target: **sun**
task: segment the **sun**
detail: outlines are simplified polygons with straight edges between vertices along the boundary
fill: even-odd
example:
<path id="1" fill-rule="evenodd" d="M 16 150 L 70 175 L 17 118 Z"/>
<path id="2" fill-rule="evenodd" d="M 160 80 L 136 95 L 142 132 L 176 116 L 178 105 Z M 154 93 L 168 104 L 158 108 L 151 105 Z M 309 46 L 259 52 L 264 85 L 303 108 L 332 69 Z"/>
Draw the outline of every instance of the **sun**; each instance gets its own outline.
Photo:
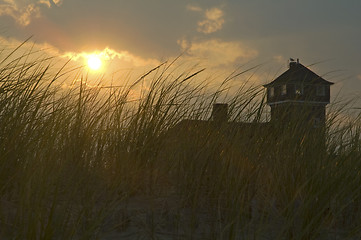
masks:
<path id="1" fill-rule="evenodd" d="M 100 57 L 96 55 L 91 55 L 90 57 L 89 55 L 87 62 L 88 66 L 91 70 L 96 71 L 100 69 L 102 65 L 102 61 Z"/>

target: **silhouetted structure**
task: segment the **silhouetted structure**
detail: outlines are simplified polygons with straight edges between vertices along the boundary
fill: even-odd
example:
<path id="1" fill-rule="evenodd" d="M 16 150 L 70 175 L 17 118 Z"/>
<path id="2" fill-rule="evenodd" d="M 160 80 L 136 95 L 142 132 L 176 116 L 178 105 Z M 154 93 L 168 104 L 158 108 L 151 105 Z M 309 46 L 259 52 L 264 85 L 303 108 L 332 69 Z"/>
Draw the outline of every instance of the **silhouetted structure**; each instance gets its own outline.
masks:
<path id="1" fill-rule="evenodd" d="M 212 120 L 215 122 L 220 123 L 227 122 L 228 120 L 228 105 L 226 104 L 219 103 L 215 103 L 214 105 L 213 103 Z"/>
<path id="2" fill-rule="evenodd" d="M 229 122 L 228 109 L 228 104 L 218 103 L 214 103 L 212 114 L 210 120 L 193 120 L 185 119 L 180 122 L 168 132 L 168 137 L 173 139 L 178 144 L 190 147 L 195 150 L 207 146 L 209 141 L 217 142 L 219 149 L 210 149 L 206 150 L 218 154 L 225 151 L 241 151 L 249 146 L 266 144 L 274 144 L 275 147 L 280 141 L 290 145 L 286 149 L 291 151 L 302 143 L 305 146 L 317 145 L 320 148 L 325 145 L 324 140 L 324 129 L 326 121 L 326 106 L 330 101 L 330 87 L 333 83 L 326 80 L 319 76 L 298 62 L 298 60 L 289 62 L 289 69 L 274 80 L 264 86 L 267 90 L 267 103 L 271 108 L 271 121 L 262 123 L 258 122 Z M 316 139 L 319 142 L 311 142 Z M 285 149 L 283 144 L 280 148 Z M 287 136 L 291 141 L 287 141 Z M 211 144 L 213 148 L 215 145 Z"/>
<path id="3" fill-rule="evenodd" d="M 272 121 L 281 121 L 283 125 L 288 121 L 302 117 L 304 121 L 308 121 L 315 126 L 324 126 L 326 118 L 326 106 L 330 101 L 330 87 L 333 83 L 325 80 L 301 64 L 297 58 L 297 62 L 291 60 L 289 64 L 289 69 L 274 80 L 264 86 L 267 90 L 267 103 L 271 108 L 271 117 Z"/>

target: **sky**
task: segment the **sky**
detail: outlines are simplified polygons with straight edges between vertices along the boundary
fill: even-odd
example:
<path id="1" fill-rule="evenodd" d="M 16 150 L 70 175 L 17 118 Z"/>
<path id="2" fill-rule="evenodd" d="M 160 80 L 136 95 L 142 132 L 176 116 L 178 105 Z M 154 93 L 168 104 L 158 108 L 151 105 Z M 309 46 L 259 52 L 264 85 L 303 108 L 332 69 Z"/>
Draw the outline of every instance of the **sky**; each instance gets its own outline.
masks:
<path id="1" fill-rule="evenodd" d="M 69 60 L 74 64 L 86 64 L 91 56 L 100 56 L 103 74 L 127 71 L 146 71 L 166 60 L 173 59 L 181 54 L 183 63 L 199 65 L 206 68 L 205 74 L 211 75 L 216 78 L 235 70 L 260 65 L 251 79 L 256 84 L 265 84 L 286 70 L 289 58 L 299 58 L 301 63 L 326 79 L 335 83 L 332 88 L 333 95 L 352 96 L 361 96 L 361 0 L 355 0 L 272 0 L 146 0 L 0 0 L 0 43 L 3 48 L 12 48 L 32 36 L 26 46 L 42 51 L 63 61 Z"/>

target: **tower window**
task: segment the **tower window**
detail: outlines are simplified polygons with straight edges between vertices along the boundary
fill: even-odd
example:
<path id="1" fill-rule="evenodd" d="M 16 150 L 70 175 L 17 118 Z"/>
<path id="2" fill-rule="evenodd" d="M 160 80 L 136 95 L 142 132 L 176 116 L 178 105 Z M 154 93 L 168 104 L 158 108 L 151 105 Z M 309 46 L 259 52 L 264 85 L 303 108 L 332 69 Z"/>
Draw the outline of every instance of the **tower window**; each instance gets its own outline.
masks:
<path id="1" fill-rule="evenodd" d="M 274 97 L 274 87 L 270 87 L 272 88 L 269 88 L 269 97 Z"/>
<path id="2" fill-rule="evenodd" d="M 287 93 L 287 86 L 285 83 L 283 86 L 282 84 L 282 89 L 281 93 L 282 95 L 286 95 Z"/>
<path id="3" fill-rule="evenodd" d="M 326 95 L 325 86 L 317 86 L 316 89 L 316 95 L 319 96 L 325 96 Z"/>
<path id="4" fill-rule="evenodd" d="M 296 84 L 295 87 L 295 94 L 298 95 L 303 95 L 303 85 L 301 84 Z"/>

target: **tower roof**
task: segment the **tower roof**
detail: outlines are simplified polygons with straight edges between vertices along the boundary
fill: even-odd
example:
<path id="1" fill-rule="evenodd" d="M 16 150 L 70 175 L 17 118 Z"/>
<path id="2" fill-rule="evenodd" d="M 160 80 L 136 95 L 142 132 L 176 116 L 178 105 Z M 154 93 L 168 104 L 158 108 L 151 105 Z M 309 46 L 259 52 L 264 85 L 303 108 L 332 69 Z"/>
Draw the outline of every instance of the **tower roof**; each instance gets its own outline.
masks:
<path id="1" fill-rule="evenodd" d="M 324 79 L 303 65 L 298 62 L 290 62 L 290 68 L 270 83 L 264 85 L 266 88 L 271 86 L 280 85 L 286 83 L 304 83 L 313 84 L 326 85 L 330 85 L 335 84 Z"/>

